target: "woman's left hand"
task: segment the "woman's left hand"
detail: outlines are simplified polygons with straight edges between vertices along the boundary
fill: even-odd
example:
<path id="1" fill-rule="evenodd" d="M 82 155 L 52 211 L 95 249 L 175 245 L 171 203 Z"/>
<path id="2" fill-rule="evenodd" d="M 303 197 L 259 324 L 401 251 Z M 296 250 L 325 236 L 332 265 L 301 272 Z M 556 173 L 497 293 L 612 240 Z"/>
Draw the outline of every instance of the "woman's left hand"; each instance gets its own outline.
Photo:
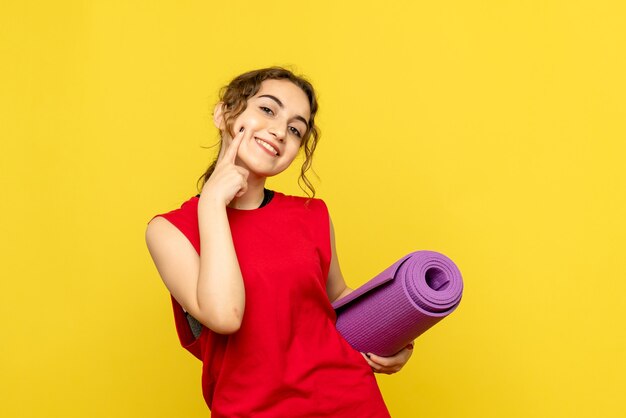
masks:
<path id="1" fill-rule="evenodd" d="M 374 372 L 379 373 L 392 374 L 398 372 L 408 361 L 412 354 L 413 350 L 414 342 L 411 342 L 400 351 L 393 356 L 387 357 L 378 356 L 372 353 L 366 353 L 361 352 L 361 354 L 372 368 Z"/>

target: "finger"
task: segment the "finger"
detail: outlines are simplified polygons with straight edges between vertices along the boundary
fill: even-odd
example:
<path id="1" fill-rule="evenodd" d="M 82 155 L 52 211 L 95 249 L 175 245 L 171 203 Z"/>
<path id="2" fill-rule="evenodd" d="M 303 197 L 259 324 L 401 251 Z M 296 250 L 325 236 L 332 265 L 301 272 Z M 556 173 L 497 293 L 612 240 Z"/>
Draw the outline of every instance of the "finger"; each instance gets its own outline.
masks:
<path id="1" fill-rule="evenodd" d="M 393 364 L 394 362 L 394 357 L 384 357 L 378 356 L 372 353 L 366 353 L 369 358 L 369 359 L 376 363 L 381 365 L 382 366 L 389 366 Z"/>
<path id="2" fill-rule="evenodd" d="M 235 163 L 239 147 L 243 140 L 244 136 L 246 136 L 246 130 L 242 127 L 240 131 L 231 142 L 227 151 L 226 160 L 234 164 Z"/>
<path id="3" fill-rule="evenodd" d="M 244 134 L 244 128 L 242 127 L 238 133 L 229 142 L 227 134 L 223 137 L 222 146 L 220 151 L 220 155 L 218 157 L 218 161 L 225 160 L 229 162 L 233 162 L 235 161 L 238 149 L 238 146 L 234 147 L 233 146 L 238 139 Z M 234 156 L 232 155 L 234 152 Z"/>
<path id="4" fill-rule="evenodd" d="M 248 178 L 249 174 L 249 170 L 246 169 L 242 167 L 236 166 L 235 167 L 236 171 L 240 173 L 246 181 Z"/>
<path id="5" fill-rule="evenodd" d="M 369 359 L 365 354 L 361 352 L 360 354 L 361 354 L 370 366 L 371 367 L 377 371 L 380 371 L 382 367 Z"/>
<path id="6" fill-rule="evenodd" d="M 247 181 L 244 181 L 242 184 L 242 185 L 241 189 L 237 192 L 235 196 L 237 197 L 241 197 L 244 193 L 245 194 L 248 188 L 247 183 Z"/>
<path id="7" fill-rule="evenodd" d="M 222 141 L 218 157 L 218 161 L 220 161 L 224 159 L 231 142 L 232 142 L 232 138 L 230 138 L 230 134 L 224 133 L 222 135 Z M 240 133 L 242 132 L 240 128 Z"/>

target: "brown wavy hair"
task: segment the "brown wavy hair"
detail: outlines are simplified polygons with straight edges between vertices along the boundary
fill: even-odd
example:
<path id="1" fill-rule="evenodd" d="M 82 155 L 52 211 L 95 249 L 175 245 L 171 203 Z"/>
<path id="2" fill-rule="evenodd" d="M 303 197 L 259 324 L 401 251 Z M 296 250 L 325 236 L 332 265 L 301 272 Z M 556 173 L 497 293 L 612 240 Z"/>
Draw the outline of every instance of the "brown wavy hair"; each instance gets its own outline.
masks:
<path id="1" fill-rule="evenodd" d="M 301 76 L 297 76 L 289 70 L 276 66 L 267 68 L 250 71 L 240 75 L 232 80 L 228 85 L 221 88 L 219 95 L 219 101 L 224 103 L 224 114 L 225 126 L 232 138 L 234 138 L 233 125 L 237 117 L 246 109 L 248 99 L 257 94 L 263 81 L 269 79 L 288 80 L 303 90 L 309 100 L 310 110 L 310 117 L 306 133 L 303 136 L 300 146 L 304 151 L 305 159 L 301 167 L 298 185 L 309 197 L 315 197 L 315 190 L 305 173 L 311 168 L 313 155 L 320 138 L 320 129 L 315 124 L 315 118 L 318 108 L 318 103 L 315 91 L 311 83 Z M 217 157 L 200 177 L 196 183 L 200 183 L 198 191 L 200 191 L 215 169 Z M 222 142 L 220 138 L 218 154 L 221 150 Z M 303 188 L 303 182 L 307 189 Z"/>

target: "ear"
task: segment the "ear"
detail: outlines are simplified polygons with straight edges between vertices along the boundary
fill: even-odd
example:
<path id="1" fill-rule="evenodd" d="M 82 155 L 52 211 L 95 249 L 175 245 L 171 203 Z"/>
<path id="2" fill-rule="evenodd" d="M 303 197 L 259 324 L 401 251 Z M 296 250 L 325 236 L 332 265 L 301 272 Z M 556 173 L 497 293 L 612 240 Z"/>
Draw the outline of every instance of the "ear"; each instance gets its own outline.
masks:
<path id="1" fill-rule="evenodd" d="M 214 123 L 217 128 L 221 131 L 224 131 L 225 127 L 224 122 L 223 112 L 224 108 L 224 103 L 222 102 L 217 103 L 217 104 L 214 109 L 213 116 Z"/>

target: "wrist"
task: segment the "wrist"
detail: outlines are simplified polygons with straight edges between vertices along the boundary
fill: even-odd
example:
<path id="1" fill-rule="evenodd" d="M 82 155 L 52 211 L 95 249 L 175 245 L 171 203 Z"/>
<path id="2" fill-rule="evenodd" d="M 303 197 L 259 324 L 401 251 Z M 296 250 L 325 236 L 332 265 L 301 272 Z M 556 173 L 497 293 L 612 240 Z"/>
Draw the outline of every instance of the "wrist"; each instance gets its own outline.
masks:
<path id="1" fill-rule="evenodd" d="M 200 197 L 198 204 L 198 209 L 204 211 L 208 210 L 209 211 L 223 209 L 225 208 L 227 204 L 224 199 L 220 199 L 220 198 L 211 193 L 203 193 Z"/>

